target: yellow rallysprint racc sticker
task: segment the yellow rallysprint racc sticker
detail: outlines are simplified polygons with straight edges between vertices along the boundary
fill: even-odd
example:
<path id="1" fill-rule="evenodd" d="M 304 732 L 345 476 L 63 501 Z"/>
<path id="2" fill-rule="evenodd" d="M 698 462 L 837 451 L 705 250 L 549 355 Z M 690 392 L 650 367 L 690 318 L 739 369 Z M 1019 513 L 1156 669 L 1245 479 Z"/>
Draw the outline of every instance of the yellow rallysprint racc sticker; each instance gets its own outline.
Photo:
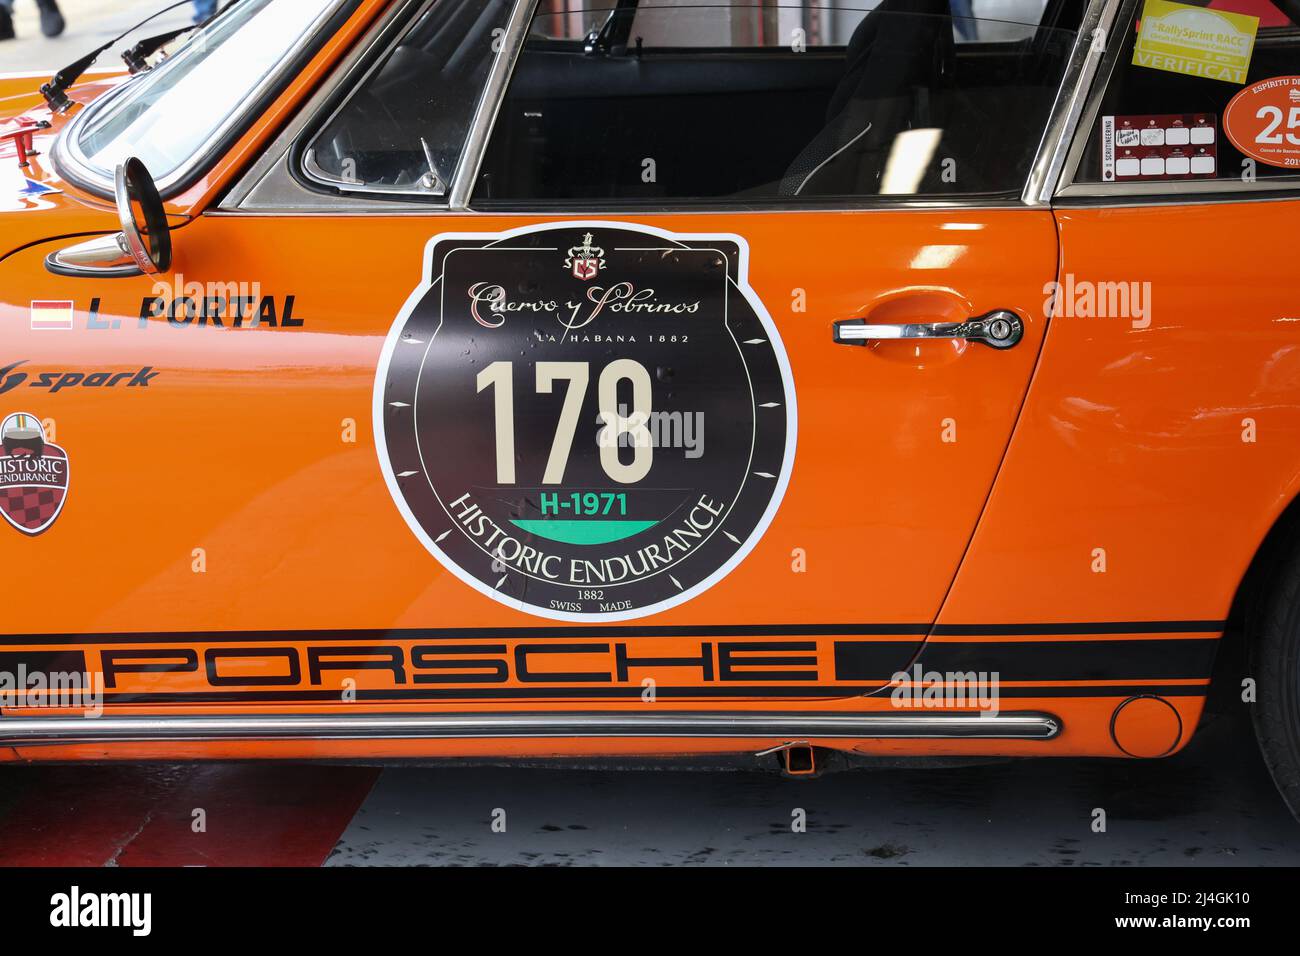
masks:
<path id="1" fill-rule="evenodd" d="M 1166 0 L 1146 0 L 1134 53 L 1133 65 L 1188 75 L 1220 80 L 1240 85 L 1246 82 L 1259 22 L 1258 17 L 1198 7 Z"/>

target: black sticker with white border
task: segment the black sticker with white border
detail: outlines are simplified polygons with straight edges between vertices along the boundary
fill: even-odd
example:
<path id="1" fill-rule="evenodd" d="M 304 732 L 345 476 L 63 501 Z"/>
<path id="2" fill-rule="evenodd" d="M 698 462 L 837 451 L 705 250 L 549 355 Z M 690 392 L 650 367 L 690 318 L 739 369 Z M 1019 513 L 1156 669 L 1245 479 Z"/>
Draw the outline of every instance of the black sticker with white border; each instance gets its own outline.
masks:
<path id="1" fill-rule="evenodd" d="M 426 248 L 424 281 L 407 302 L 387 338 L 377 373 L 374 414 L 377 450 L 390 491 L 409 526 L 432 554 L 466 584 L 510 607 L 557 620 L 621 620 L 646 616 L 688 601 L 725 577 L 757 543 L 780 504 L 793 465 L 796 431 L 795 396 L 790 367 L 775 325 L 747 281 L 747 244 L 739 236 L 675 234 L 637 224 L 592 221 L 551 224 L 498 233 L 437 235 Z"/>

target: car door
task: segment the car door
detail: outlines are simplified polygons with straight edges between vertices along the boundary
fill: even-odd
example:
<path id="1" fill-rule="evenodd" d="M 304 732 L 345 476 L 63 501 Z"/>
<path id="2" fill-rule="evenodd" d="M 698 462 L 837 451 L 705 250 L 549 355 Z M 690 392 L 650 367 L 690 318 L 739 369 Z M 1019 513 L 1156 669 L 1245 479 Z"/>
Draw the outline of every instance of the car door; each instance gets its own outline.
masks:
<path id="1" fill-rule="evenodd" d="M 1145 4 L 1129 1 L 1118 12 L 1106 57 L 1073 143 L 1064 181 L 1055 201 L 1062 239 L 1062 272 L 1053 325 L 1019 431 L 942 620 L 965 623 L 988 614 L 988 588 L 1009 574 L 1024 585 L 1023 621 L 1170 622 L 1169 633 L 1200 632 L 1202 648 L 1221 632 L 1246 570 L 1277 515 L 1294 498 L 1289 460 L 1294 406 L 1296 314 L 1292 241 L 1300 193 L 1300 14 L 1283 4 L 1220 0 L 1210 5 L 1161 5 L 1144 24 Z M 1245 51 L 1231 69 L 1208 69 L 1207 52 L 1179 48 L 1169 60 L 1141 55 L 1165 24 L 1195 24 Z M 1168 675 L 1208 682 L 1213 654 L 1199 649 L 1176 657 L 1171 643 L 1161 655 Z M 1050 541 L 1027 541 L 1046 520 L 1057 530 Z M 1115 677 L 1147 676 L 1129 662 Z M 1216 559 L 1203 559 L 1211 541 Z"/>
<path id="2" fill-rule="evenodd" d="M 166 479 L 149 488 L 149 509 L 167 518 L 142 524 L 120 508 L 69 507 L 61 521 L 107 540 L 129 533 L 136 546 L 56 627 L 163 635 L 129 648 L 117 678 L 147 702 L 163 670 L 177 699 L 282 703 L 340 700 L 483 703 L 597 699 L 778 700 L 848 697 L 880 690 L 915 657 L 947 593 L 993 484 L 1045 337 L 1044 290 L 1056 277 L 1057 239 L 1051 212 L 1021 200 L 1076 39 L 1068 23 L 1039 26 L 1040 2 L 1019 29 L 953 20 L 945 4 L 629 6 L 558 13 L 547 5 L 437 3 L 421 5 L 406 29 L 377 33 L 220 205 L 177 233 L 173 274 L 95 290 L 103 361 L 145 354 L 158 376 L 130 407 L 77 393 L 58 396 L 65 445 L 82 449 L 81 481 L 109 496 L 129 486 L 114 436 L 166 442 Z M 76 568 L 85 561 L 52 537 L 41 560 Z M 47 298 L 87 298 L 74 281 L 49 276 Z M 169 639 L 194 649 L 194 659 L 158 651 Z"/>

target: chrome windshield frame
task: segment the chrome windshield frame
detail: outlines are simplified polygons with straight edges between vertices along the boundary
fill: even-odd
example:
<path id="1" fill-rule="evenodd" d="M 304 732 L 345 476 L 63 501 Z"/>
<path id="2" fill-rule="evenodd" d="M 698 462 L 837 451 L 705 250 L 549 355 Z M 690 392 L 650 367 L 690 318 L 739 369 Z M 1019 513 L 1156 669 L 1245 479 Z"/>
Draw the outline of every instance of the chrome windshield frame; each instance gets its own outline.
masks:
<path id="1" fill-rule="evenodd" d="M 187 160 L 156 180 L 161 197 L 166 200 L 190 186 L 267 105 L 267 101 L 302 71 L 308 61 L 360 5 L 361 0 L 332 0 L 295 43 L 289 45 L 275 67 L 251 90 L 238 108 L 224 118 Z M 51 150 L 51 158 L 56 172 L 73 185 L 107 199 L 113 198 L 114 170 L 99 167 L 81 149 L 79 140 L 87 124 L 129 92 L 138 88 L 140 83 L 166 69 L 165 61 L 152 70 L 138 74 L 94 100 L 78 111 L 56 140 Z M 189 42 L 201 35 L 196 33 Z"/>

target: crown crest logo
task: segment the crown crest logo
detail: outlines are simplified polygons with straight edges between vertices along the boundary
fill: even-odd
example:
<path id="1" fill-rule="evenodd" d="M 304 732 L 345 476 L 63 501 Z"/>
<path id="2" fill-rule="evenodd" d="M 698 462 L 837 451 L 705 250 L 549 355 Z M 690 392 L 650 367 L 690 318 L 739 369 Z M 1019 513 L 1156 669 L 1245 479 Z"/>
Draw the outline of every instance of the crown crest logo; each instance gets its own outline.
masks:
<path id="1" fill-rule="evenodd" d="M 580 280 L 587 281 L 596 277 L 607 265 L 603 248 L 593 245 L 594 235 L 589 232 L 584 235 L 582 245 L 571 247 L 563 265 L 569 269 L 574 277 Z"/>

